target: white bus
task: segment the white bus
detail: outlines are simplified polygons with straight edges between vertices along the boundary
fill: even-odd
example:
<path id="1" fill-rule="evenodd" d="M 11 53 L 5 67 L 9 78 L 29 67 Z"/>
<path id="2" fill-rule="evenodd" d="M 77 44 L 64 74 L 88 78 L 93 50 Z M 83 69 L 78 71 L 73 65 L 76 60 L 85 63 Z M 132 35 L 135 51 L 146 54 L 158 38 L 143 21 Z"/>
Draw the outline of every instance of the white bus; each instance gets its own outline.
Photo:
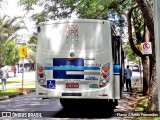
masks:
<path id="1" fill-rule="evenodd" d="M 115 35 L 112 30 L 110 22 L 106 20 L 80 19 L 76 20 L 57 20 L 50 22 L 43 22 L 39 24 L 38 29 L 37 57 L 36 58 L 36 96 L 42 98 L 60 98 L 60 103 L 64 106 L 79 102 L 85 101 L 89 103 L 93 103 L 91 101 L 102 104 L 107 105 L 108 102 L 110 106 L 115 107 L 117 104 L 117 100 L 120 99 L 123 86 L 123 53 L 121 44 L 121 40 L 119 36 L 113 36 Z"/>

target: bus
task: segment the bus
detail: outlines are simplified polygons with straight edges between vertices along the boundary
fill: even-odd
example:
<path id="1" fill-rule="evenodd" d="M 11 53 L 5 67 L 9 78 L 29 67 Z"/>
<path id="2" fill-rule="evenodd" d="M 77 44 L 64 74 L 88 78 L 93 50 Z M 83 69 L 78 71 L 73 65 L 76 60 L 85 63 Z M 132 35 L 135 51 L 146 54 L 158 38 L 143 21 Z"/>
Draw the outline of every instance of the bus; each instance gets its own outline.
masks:
<path id="1" fill-rule="evenodd" d="M 83 101 L 90 105 L 94 103 L 102 105 L 109 105 L 112 107 L 118 106 L 118 101 L 122 96 L 124 80 L 124 53 L 122 49 L 122 41 L 120 36 L 116 36 L 109 21 L 105 20 L 85 19 L 70 19 L 68 20 L 57 20 L 45 22 L 41 22 L 38 26 L 37 30 L 38 30 L 37 54 L 36 59 L 36 96 L 40 98 L 59 98 L 60 102 L 63 106 L 72 105 Z"/>

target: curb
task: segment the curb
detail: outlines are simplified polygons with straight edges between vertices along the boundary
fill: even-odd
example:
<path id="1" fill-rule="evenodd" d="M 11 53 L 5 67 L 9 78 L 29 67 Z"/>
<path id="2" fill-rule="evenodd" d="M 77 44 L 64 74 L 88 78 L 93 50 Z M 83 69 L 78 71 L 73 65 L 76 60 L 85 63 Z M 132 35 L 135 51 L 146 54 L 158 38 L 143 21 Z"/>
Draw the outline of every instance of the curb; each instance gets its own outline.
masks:
<path id="1" fill-rule="evenodd" d="M 22 95 L 26 95 L 32 92 L 35 92 L 35 90 L 30 90 L 32 91 L 29 91 L 25 92 L 27 91 L 14 95 L 6 96 L 0 97 L 0 101 L 4 100 L 15 97 Z"/>

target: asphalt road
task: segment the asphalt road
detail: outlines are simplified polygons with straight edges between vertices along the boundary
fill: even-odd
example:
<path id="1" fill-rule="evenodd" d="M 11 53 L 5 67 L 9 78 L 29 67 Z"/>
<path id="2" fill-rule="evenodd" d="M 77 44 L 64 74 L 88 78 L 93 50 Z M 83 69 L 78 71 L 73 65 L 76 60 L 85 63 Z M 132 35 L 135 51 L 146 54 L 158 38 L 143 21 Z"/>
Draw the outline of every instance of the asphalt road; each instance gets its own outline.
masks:
<path id="1" fill-rule="evenodd" d="M 75 118 L 80 119 L 80 118 L 84 119 L 84 118 L 88 119 L 97 118 L 105 119 L 108 118 L 116 120 L 120 120 L 122 118 L 114 117 L 113 116 L 113 112 L 107 111 L 108 110 L 102 107 L 104 106 L 84 106 L 82 105 L 78 107 L 79 106 L 71 106 L 67 108 L 63 108 L 60 103 L 59 100 L 60 99 L 45 99 L 37 98 L 36 99 L 35 94 L 33 91 L 33 93 L 26 95 L 19 96 L 12 98 L 6 100 L 0 101 L 0 111 L 8 111 L 17 112 L 15 111 L 22 112 L 41 112 L 42 116 L 48 119 L 49 118 Z M 140 76 L 139 72 L 133 72 L 133 81 L 136 82 L 140 77 Z M 120 109 L 117 111 L 121 111 L 122 106 L 118 106 L 117 109 Z M 31 73 L 32 74 L 34 75 L 35 74 Z M 38 119 L 40 119 L 39 117 Z"/>

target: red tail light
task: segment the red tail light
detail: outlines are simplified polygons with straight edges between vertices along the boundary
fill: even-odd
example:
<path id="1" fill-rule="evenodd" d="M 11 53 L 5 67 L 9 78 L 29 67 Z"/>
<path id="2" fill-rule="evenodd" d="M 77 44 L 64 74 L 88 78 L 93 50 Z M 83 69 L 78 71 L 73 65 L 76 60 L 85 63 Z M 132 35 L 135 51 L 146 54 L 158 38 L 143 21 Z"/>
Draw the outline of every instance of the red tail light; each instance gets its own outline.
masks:
<path id="1" fill-rule="evenodd" d="M 105 86 L 105 84 L 100 84 L 99 86 L 100 88 Z"/>
<path id="2" fill-rule="evenodd" d="M 107 78 L 107 74 L 104 73 L 102 74 L 103 78 Z"/>
<path id="3" fill-rule="evenodd" d="M 104 87 L 109 83 L 109 79 L 110 73 L 109 74 L 110 68 L 110 63 L 106 63 L 108 64 L 104 64 L 102 67 L 101 71 L 102 73 L 100 78 L 101 78 L 99 85 L 100 88 Z"/>
<path id="4" fill-rule="evenodd" d="M 41 72 L 39 75 L 40 78 L 43 78 L 44 76 L 43 72 L 42 74 Z"/>
<path id="5" fill-rule="evenodd" d="M 37 81 L 39 85 L 46 88 L 47 86 L 46 87 L 47 82 L 46 84 L 46 78 L 44 68 L 42 65 L 37 63 Z"/>

